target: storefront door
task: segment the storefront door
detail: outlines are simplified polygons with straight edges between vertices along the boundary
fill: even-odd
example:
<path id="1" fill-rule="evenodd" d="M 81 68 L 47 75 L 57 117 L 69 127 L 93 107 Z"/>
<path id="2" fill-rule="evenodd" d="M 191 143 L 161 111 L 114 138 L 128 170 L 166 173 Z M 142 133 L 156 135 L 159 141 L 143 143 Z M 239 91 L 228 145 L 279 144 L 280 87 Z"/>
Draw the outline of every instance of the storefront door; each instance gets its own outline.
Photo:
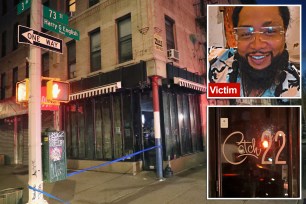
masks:
<path id="1" fill-rule="evenodd" d="M 154 124 L 153 108 L 151 92 L 146 92 L 148 93 L 143 93 L 141 97 L 141 115 L 142 133 L 143 149 L 146 149 L 155 146 Z M 155 149 L 152 150 L 144 152 L 143 157 L 144 164 L 143 166 L 144 170 L 155 170 L 156 158 L 156 153 Z"/>
<path id="2" fill-rule="evenodd" d="M 236 198 L 298 198 L 300 194 L 300 107 L 210 107 L 209 110 L 209 174 L 208 178 L 209 182 L 209 197 Z"/>

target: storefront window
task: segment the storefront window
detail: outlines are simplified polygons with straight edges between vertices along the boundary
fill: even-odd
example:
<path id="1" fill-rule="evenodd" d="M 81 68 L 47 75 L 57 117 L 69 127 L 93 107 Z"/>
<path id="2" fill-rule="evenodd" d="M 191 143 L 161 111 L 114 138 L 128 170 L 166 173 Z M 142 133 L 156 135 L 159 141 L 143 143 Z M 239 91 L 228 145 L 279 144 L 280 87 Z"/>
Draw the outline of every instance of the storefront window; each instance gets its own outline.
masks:
<path id="1" fill-rule="evenodd" d="M 163 126 L 163 131 L 166 148 L 165 151 L 165 159 L 172 159 L 186 154 L 204 150 L 203 149 L 203 146 L 200 122 L 199 101 L 198 96 L 194 94 L 179 94 L 168 92 L 163 92 L 162 115 L 164 123 Z"/>
<path id="2" fill-rule="evenodd" d="M 121 115 L 121 96 L 119 95 L 114 95 L 113 100 L 113 106 L 114 124 L 114 157 L 116 158 L 120 158 L 123 154 L 122 132 Z"/>
<path id="3" fill-rule="evenodd" d="M 110 98 L 106 96 L 102 98 L 102 124 L 103 128 L 102 129 L 103 141 L 103 145 L 102 149 L 103 151 L 104 159 L 112 159 L 112 149 L 111 132 L 112 134 L 111 127 L 111 117 L 110 113 L 111 109 L 110 104 Z"/>
<path id="4" fill-rule="evenodd" d="M 95 103 L 95 130 L 96 140 L 95 151 L 95 155 L 96 159 L 103 159 L 102 144 L 103 139 L 102 132 L 102 122 L 101 105 L 101 101 L 96 98 Z"/>

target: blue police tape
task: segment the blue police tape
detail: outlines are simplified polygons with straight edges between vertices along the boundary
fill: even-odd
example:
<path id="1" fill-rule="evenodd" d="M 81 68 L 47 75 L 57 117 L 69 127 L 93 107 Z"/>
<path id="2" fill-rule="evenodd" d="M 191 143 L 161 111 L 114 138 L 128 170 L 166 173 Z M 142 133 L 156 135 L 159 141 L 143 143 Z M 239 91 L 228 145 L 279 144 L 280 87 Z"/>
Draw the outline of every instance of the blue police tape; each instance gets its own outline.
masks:
<path id="1" fill-rule="evenodd" d="M 159 146 L 155 146 L 139 151 L 132 154 L 127 155 L 125 156 L 112 161 L 106 162 L 102 164 L 95 166 L 87 168 L 80 170 L 67 174 L 67 178 L 68 177 L 82 173 L 86 171 L 98 168 L 103 166 L 107 166 L 108 165 L 116 162 L 121 161 L 134 156 L 139 154 L 156 148 L 161 147 L 160 144 Z"/>
<path id="2" fill-rule="evenodd" d="M 68 177 L 82 173 L 86 171 L 90 170 L 104 166 L 106 166 L 113 163 L 124 160 L 128 158 L 132 157 L 139 154 L 153 149 L 161 147 L 159 144 L 158 146 L 154 146 L 131 154 L 125 156 L 112 161 L 107 162 L 99 165 L 95 166 L 80 170 L 74 172 L 69 174 L 67 174 L 67 178 Z M 31 186 L 28 186 L 29 189 L 36 191 L 43 194 L 44 195 L 58 201 L 62 203 L 69 204 L 69 202 L 67 202 L 56 197 L 48 193 L 35 188 Z"/>
<path id="3" fill-rule="evenodd" d="M 58 201 L 62 203 L 69 204 L 69 202 L 67 202 L 48 193 L 35 188 L 31 186 L 28 186 L 28 188 L 34 191 L 36 191 L 43 194 L 44 195 Z"/>

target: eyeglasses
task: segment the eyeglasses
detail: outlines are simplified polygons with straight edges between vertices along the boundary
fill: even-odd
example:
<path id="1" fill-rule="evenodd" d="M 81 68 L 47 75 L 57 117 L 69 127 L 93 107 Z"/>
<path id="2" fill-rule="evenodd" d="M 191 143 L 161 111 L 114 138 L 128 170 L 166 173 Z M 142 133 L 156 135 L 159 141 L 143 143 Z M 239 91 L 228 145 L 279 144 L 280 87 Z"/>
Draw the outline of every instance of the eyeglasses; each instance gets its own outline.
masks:
<path id="1" fill-rule="evenodd" d="M 253 31 L 256 30 L 252 27 L 235 27 L 234 30 L 234 34 L 237 41 L 250 42 L 254 40 L 255 40 L 255 34 L 258 33 L 262 41 L 271 41 L 280 39 L 280 38 L 285 32 L 284 33 L 284 28 L 281 26 L 270 26 L 266 27 L 262 27 L 261 26 L 260 31 Z"/>

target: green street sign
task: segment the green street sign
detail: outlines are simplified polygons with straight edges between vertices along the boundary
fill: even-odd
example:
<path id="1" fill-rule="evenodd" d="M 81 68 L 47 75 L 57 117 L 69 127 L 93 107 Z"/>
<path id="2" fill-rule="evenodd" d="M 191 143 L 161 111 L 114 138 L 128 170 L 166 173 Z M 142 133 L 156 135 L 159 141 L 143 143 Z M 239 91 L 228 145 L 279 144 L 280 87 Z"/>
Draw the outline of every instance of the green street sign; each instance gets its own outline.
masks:
<path id="1" fill-rule="evenodd" d="M 68 25 L 68 19 L 69 17 L 65 14 L 63 14 L 57 11 L 51 9 L 51 8 L 44 6 L 43 7 L 43 17 L 48 19 L 54 21 L 58 22 L 62 24 Z"/>
<path id="2" fill-rule="evenodd" d="M 43 18 L 43 28 L 57 33 L 62 34 L 67 37 L 69 37 L 73 39 L 78 40 L 80 39 L 80 35 L 79 31 L 73 29 L 65 25 L 63 25 L 53 21 L 46 18 Z"/>
<path id="3" fill-rule="evenodd" d="M 30 8 L 31 2 L 31 0 L 22 0 L 17 6 L 17 15 L 21 14 L 21 13 L 29 8 Z"/>

